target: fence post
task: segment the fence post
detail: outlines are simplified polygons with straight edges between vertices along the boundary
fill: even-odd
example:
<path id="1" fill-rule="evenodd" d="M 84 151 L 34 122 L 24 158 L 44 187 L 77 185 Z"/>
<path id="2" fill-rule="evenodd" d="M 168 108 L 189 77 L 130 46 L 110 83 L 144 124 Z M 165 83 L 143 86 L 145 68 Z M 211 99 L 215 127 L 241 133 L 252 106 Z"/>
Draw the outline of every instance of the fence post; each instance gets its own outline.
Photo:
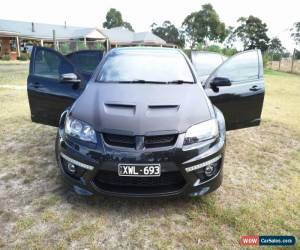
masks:
<path id="1" fill-rule="evenodd" d="M 271 69 L 273 69 L 273 53 L 271 53 Z"/>
<path id="2" fill-rule="evenodd" d="M 293 53 L 292 58 L 291 69 L 291 73 L 293 73 L 294 61 L 295 54 L 296 52 L 296 51 L 295 47 Z"/>
<path id="3" fill-rule="evenodd" d="M 280 70 L 282 57 L 280 57 L 279 62 L 279 72 Z"/>

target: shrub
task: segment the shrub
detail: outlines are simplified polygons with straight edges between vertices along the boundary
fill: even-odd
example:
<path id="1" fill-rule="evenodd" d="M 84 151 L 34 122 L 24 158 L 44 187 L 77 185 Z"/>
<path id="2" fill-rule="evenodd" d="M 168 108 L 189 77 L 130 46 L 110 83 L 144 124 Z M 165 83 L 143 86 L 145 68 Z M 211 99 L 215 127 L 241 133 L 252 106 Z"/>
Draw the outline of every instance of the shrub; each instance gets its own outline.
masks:
<path id="1" fill-rule="evenodd" d="M 268 53 L 263 53 L 262 57 L 263 61 L 263 66 L 266 67 L 269 60 L 269 56 Z"/>
<path id="2" fill-rule="evenodd" d="M 62 54 L 67 54 L 71 52 L 70 45 L 67 43 L 62 43 L 61 45 L 60 43 L 59 50 Z"/>
<path id="3" fill-rule="evenodd" d="M 18 59 L 21 61 L 25 61 L 29 60 L 29 54 L 27 53 L 21 53 Z"/>
<path id="4" fill-rule="evenodd" d="M 77 41 L 77 45 L 76 43 L 77 47 L 77 50 L 86 50 L 87 48 L 84 42 L 82 41 Z"/>
<path id="5" fill-rule="evenodd" d="M 11 58 L 9 54 L 6 54 L 2 56 L 2 60 L 9 61 L 11 60 Z"/>

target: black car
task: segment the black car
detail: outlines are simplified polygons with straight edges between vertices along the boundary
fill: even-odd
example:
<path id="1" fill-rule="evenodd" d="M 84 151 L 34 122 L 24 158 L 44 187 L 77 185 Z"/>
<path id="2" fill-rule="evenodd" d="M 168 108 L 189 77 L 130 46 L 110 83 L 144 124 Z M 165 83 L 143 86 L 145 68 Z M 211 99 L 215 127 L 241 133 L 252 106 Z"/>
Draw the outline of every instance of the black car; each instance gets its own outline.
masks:
<path id="1" fill-rule="evenodd" d="M 104 56 L 101 51 L 81 51 L 65 56 L 51 49 L 40 47 L 34 47 L 32 52 L 28 82 L 28 95 L 32 121 L 58 127 L 56 146 L 56 154 L 58 165 L 64 177 L 73 187 L 76 192 L 83 195 L 90 195 L 98 193 L 116 196 L 148 197 L 177 196 L 185 195 L 192 196 L 204 195 L 218 188 L 222 182 L 225 147 L 225 130 L 256 126 L 260 124 L 264 95 L 263 65 L 260 50 L 245 51 L 226 60 L 215 69 L 202 85 L 194 66 L 183 52 L 178 49 L 139 47 L 113 49 Z"/>

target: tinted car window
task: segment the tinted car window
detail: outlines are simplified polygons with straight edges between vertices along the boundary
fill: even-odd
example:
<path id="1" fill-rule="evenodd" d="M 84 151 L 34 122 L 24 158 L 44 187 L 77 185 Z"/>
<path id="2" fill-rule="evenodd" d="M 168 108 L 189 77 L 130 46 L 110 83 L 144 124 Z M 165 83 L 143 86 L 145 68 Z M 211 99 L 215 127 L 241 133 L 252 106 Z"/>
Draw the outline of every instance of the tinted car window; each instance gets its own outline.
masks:
<path id="1" fill-rule="evenodd" d="M 59 57 L 55 54 L 51 52 L 48 51 L 38 50 L 35 56 L 34 74 L 46 77 L 53 78 L 59 78 L 59 67 L 60 61 Z"/>
<path id="2" fill-rule="evenodd" d="M 100 62 L 103 56 L 103 51 L 78 51 L 80 52 L 75 52 L 70 54 L 66 56 L 68 59 L 72 61 L 72 62 L 80 72 L 91 73 L 95 70 L 97 66 Z"/>
<path id="3" fill-rule="evenodd" d="M 157 50 L 159 51 L 122 51 L 114 52 L 107 57 L 102 67 L 98 76 L 98 81 L 110 82 L 143 80 L 147 81 L 162 82 L 167 82 L 176 80 L 180 80 L 194 82 L 193 76 L 190 68 L 184 56 L 180 52 Z"/>
<path id="4" fill-rule="evenodd" d="M 258 77 L 258 60 L 257 51 L 251 51 L 247 52 L 247 51 L 240 54 L 237 55 L 239 56 L 234 56 L 224 63 L 217 71 L 215 76 L 224 77 L 229 78 L 232 83 L 235 83 L 250 80 L 259 78 Z"/>
<path id="5" fill-rule="evenodd" d="M 72 66 L 68 63 L 61 57 L 55 53 L 51 51 L 43 50 L 38 50 L 36 53 L 34 63 L 34 70 L 33 74 L 39 76 L 50 78 L 59 79 L 61 74 L 74 72 Z"/>
<path id="6" fill-rule="evenodd" d="M 192 57 L 192 61 L 198 75 L 199 76 L 205 76 L 211 74 L 213 70 L 217 68 L 223 61 L 223 60 L 222 56 L 216 53 L 198 52 L 192 52 L 191 57 Z"/>

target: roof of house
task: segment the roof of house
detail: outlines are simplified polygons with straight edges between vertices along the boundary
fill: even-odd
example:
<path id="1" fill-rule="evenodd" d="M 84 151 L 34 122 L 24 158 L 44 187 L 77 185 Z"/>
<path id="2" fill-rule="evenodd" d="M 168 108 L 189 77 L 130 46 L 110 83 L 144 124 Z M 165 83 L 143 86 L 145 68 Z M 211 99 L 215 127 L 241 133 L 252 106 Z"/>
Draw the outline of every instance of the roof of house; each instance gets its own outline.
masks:
<path id="1" fill-rule="evenodd" d="M 18 35 L 22 37 L 44 39 L 53 39 L 53 30 L 55 30 L 55 35 L 57 40 L 71 39 L 82 38 L 87 37 L 85 38 L 102 39 L 107 39 L 104 35 L 95 28 L 88 28 L 71 26 L 36 23 L 20 21 L 6 20 L 0 19 L 0 34 L 7 35 Z M 34 25 L 34 31 L 32 30 Z"/>
<path id="2" fill-rule="evenodd" d="M 108 37 L 108 38 L 111 43 L 122 44 L 140 44 L 138 43 L 146 44 L 165 45 L 166 43 L 164 40 L 150 32 L 134 32 L 127 29 L 123 27 L 114 27 L 116 28 L 106 29 L 102 29 L 100 30 L 104 35 Z"/>
<path id="3" fill-rule="evenodd" d="M 164 40 L 150 32 L 134 32 L 127 29 L 123 27 L 117 27 L 109 29 L 104 29 L 70 26 L 28 22 L 20 21 L 8 20 L 0 19 L 0 35 L 9 36 L 19 36 L 23 38 L 41 39 L 48 40 L 52 40 L 53 36 L 53 30 L 55 30 L 55 35 L 57 40 L 63 40 L 85 38 L 97 39 L 102 40 L 107 39 L 113 44 L 123 44 L 127 45 L 134 44 L 162 45 L 167 44 Z"/>

